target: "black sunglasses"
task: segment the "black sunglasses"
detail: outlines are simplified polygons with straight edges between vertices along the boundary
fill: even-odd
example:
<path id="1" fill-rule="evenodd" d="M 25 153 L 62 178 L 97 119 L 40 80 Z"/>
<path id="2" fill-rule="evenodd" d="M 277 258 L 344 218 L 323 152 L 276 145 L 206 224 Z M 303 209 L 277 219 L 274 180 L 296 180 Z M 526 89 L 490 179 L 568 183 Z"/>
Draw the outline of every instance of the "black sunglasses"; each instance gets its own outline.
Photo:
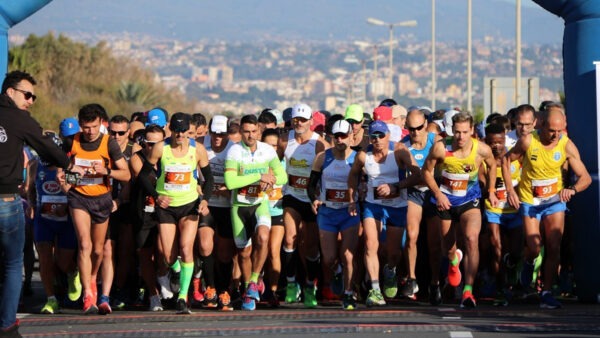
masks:
<path id="1" fill-rule="evenodd" d="M 419 131 L 423 129 L 425 124 L 424 122 L 423 124 L 417 127 L 407 127 L 408 131 L 410 132 Z"/>
<path id="2" fill-rule="evenodd" d="M 349 135 L 345 133 L 337 133 L 333 135 L 333 138 L 336 139 L 338 138 L 345 139 L 349 137 Z"/>
<path id="3" fill-rule="evenodd" d="M 358 124 L 362 123 L 362 121 L 358 121 L 353 119 L 346 119 L 347 122 L 351 124 Z"/>
<path id="4" fill-rule="evenodd" d="M 374 140 L 375 139 L 382 139 L 387 135 L 383 133 L 375 133 L 370 135 L 370 138 Z"/>
<path id="5" fill-rule="evenodd" d="M 118 134 L 119 136 L 123 136 L 128 132 L 126 131 L 117 131 L 109 130 L 110 135 L 114 136 Z"/>
<path id="6" fill-rule="evenodd" d="M 153 143 L 153 141 L 143 140 L 143 142 L 144 144 L 153 146 L 154 145 L 159 142 L 154 141 Z"/>
<path id="7" fill-rule="evenodd" d="M 35 101 L 37 98 L 37 96 L 31 92 L 23 90 L 16 88 L 13 87 L 13 89 L 17 91 L 22 93 L 23 94 L 25 99 L 27 100 L 32 99 L 35 103 Z"/>

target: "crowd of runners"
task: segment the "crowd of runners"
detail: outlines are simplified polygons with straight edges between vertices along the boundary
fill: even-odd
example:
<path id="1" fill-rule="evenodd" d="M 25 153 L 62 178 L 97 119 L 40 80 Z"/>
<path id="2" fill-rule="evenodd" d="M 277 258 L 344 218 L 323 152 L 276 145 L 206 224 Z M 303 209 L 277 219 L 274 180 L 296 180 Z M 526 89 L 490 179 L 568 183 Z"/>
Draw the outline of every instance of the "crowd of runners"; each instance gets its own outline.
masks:
<path id="1" fill-rule="evenodd" d="M 177 313 L 189 314 L 193 308 L 255 310 L 259 301 L 263 307 L 302 302 L 306 308 L 315 308 L 321 302 L 339 302 L 344 310 L 354 310 L 363 302 L 367 307 L 384 305 L 394 298 L 427 299 L 433 306 L 444 302 L 443 289 L 457 290 L 459 305 L 468 308 L 477 306 L 476 296 L 491 295 L 497 305 L 507 306 L 516 293 L 537 293 L 542 308 L 560 308 L 553 285 L 572 268 L 568 261 L 560 258 L 568 201 L 592 183 L 576 147 L 567 135 L 565 109 L 560 103 L 546 102 L 538 109 L 525 103 L 504 114 L 494 114 L 477 126 L 472 115 L 457 108 L 434 111 L 426 107 L 405 107 L 387 98 L 374 108 L 351 104 L 335 114 L 300 103 L 281 111 L 269 108 L 240 118 L 169 112 L 162 108 L 110 117 L 100 104 L 85 104 L 74 118 L 63 119 L 55 130 L 43 131 L 71 160 L 69 168 L 58 168 L 26 147 L 21 193 L 31 236 L 25 242 L 34 243 L 39 259 L 40 273 L 47 299 L 41 313 L 58 313 L 61 306 L 82 306 L 84 314 L 104 314 L 142 304 L 153 312 L 172 307 Z M 23 94 L 26 111 L 35 99 L 31 80 L 23 78 L 14 85 L 13 95 Z M 32 292 L 33 246 L 26 246 L 24 296 Z"/>

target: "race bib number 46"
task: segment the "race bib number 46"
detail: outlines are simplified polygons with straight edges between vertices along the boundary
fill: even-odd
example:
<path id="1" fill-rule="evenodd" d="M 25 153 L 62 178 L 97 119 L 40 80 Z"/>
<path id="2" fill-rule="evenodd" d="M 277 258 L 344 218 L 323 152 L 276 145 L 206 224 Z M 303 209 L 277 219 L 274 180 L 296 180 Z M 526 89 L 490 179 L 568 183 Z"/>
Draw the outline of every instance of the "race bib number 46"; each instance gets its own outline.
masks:
<path id="1" fill-rule="evenodd" d="M 308 186 L 308 178 L 306 177 L 290 175 L 289 178 L 289 185 L 294 188 L 306 190 Z"/>

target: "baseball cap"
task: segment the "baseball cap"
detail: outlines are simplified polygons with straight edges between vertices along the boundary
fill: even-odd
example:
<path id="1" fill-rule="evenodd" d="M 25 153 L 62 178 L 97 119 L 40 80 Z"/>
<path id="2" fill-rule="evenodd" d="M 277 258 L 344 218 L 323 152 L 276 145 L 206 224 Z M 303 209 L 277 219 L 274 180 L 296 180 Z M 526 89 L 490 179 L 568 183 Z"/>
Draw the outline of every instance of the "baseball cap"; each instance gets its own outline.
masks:
<path id="1" fill-rule="evenodd" d="M 352 129 L 350 123 L 345 120 L 339 120 L 334 123 L 331 130 L 333 135 L 340 133 L 347 134 L 351 133 Z"/>
<path id="2" fill-rule="evenodd" d="M 378 106 L 373 112 L 373 119 L 377 121 L 379 120 L 384 121 L 388 121 L 392 119 L 392 108 L 385 106 Z"/>
<path id="3" fill-rule="evenodd" d="M 161 108 L 154 108 L 147 112 L 147 121 L 145 125 L 147 126 L 153 124 L 155 124 L 161 127 L 165 126 L 167 122 L 167 114 L 165 110 Z"/>
<path id="4" fill-rule="evenodd" d="M 453 136 L 453 132 L 452 129 L 453 123 L 452 119 L 455 115 L 459 113 L 458 111 L 451 109 L 445 112 L 443 123 L 444 123 L 444 129 L 445 131 L 448 136 Z"/>
<path id="5" fill-rule="evenodd" d="M 386 123 L 382 121 L 378 120 L 372 122 L 369 126 L 369 134 L 371 135 L 375 133 L 389 133 L 389 129 Z"/>
<path id="6" fill-rule="evenodd" d="M 362 107 L 358 104 L 352 104 L 347 107 L 345 112 L 344 119 L 349 120 L 354 120 L 359 122 L 363 121 L 364 116 L 363 115 L 364 111 Z"/>
<path id="7" fill-rule="evenodd" d="M 291 121 L 292 117 L 292 109 L 291 107 L 287 107 L 289 108 L 284 109 L 282 113 L 282 117 L 284 122 L 287 122 Z"/>
<path id="8" fill-rule="evenodd" d="M 211 119 L 210 126 L 210 132 L 217 134 L 226 134 L 228 125 L 227 122 L 227 117 L 222 115 L 216 115 Z"/>
<path id="9" fill-rule="evenodd" d="M 400 105 L 395 105 L 391 107 L 392 112 L 392 116 L 393 118 L 406 117 L 407 115 L 407 110 L 404 106 Z"/>
<path id="10" fill-rule="evenodd" d="M 311 130 L 314 131 L 320 132 L 324 132 L 326 120 L 326 116 L 322 113 L 318 111 L 317 111 L 312 114 L 312 123 L 310 127 Z"/>
<path id="11" fill-rule="evenodd" d="M 169 129 L 174 132 L 180 132 L 189 130 L 190 126 L 190 122 L 191 118 L 190 115 L 180 112 L 178 112 L 173 115 L 170 121 Z"/>
<path id="12" fill-rule="evenodd" d="M 73 135 L 80 131 L 80 128 L 79 123 L 77 119 L 73 117 L 69 117 L 62 120 L 59 126 L 60 134 L 64 137 L 72 136 Z"/>
<path id="13" fill-rule="evenodd" d="M 284 122 L 283 115 L 283 113 L 277 109 L 271 109 L 270 112 L 275 116 L 277 120 L 277 124 L 285 123 Z"/>
<path id="14" fill-rule="evenodd" d="M 294 118 L 300 117 L 299 118 L 311 119 L 312 115 L 312 111 L 311 107 L 306 104 L 300 103 L 292 107 L 291 117 Z"/>

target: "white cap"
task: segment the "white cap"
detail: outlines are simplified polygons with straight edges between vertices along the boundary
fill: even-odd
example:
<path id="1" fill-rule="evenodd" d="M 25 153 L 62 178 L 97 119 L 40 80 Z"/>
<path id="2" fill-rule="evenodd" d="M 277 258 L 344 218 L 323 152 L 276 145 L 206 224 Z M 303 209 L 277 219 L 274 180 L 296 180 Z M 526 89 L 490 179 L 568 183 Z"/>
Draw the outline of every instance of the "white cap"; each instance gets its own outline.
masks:
<path id="1" fill-rule="evenodd" d="M 296 104 L 296 105 L 292 107 L 292 118 L 301 117 L 299 118 L 311 119 L 312 117 L 312 111 L 311 107 L 306 104 L 300 103 L 302 104 Z"/>
<path id="2" fill-rule="evenodd" d="M 352 129 L 350 123 L 345 120 L 340 120 L 335 122 L 332 126 L 332 134 L 334 135 L 338 133 L 348 134 L 350 133 Z"/>
<path id="3" fill-rule="evenodd" d="M 211 121 L 211 124 L 210 131 L 217 134 L 227 133 L 227 117 L 222 115 L 214 115 Z"/>
<path id="4" fill-rule="evenodd" d="M 446 112 L 444 116 L 444 129 L 447 135 L 449 136 L 453 136 L 453 132 L 452 129 L 453 123 L 452 119 L 455 115 L 459 113 L 458 111 L 452 109 L 447 111 Z"/>

